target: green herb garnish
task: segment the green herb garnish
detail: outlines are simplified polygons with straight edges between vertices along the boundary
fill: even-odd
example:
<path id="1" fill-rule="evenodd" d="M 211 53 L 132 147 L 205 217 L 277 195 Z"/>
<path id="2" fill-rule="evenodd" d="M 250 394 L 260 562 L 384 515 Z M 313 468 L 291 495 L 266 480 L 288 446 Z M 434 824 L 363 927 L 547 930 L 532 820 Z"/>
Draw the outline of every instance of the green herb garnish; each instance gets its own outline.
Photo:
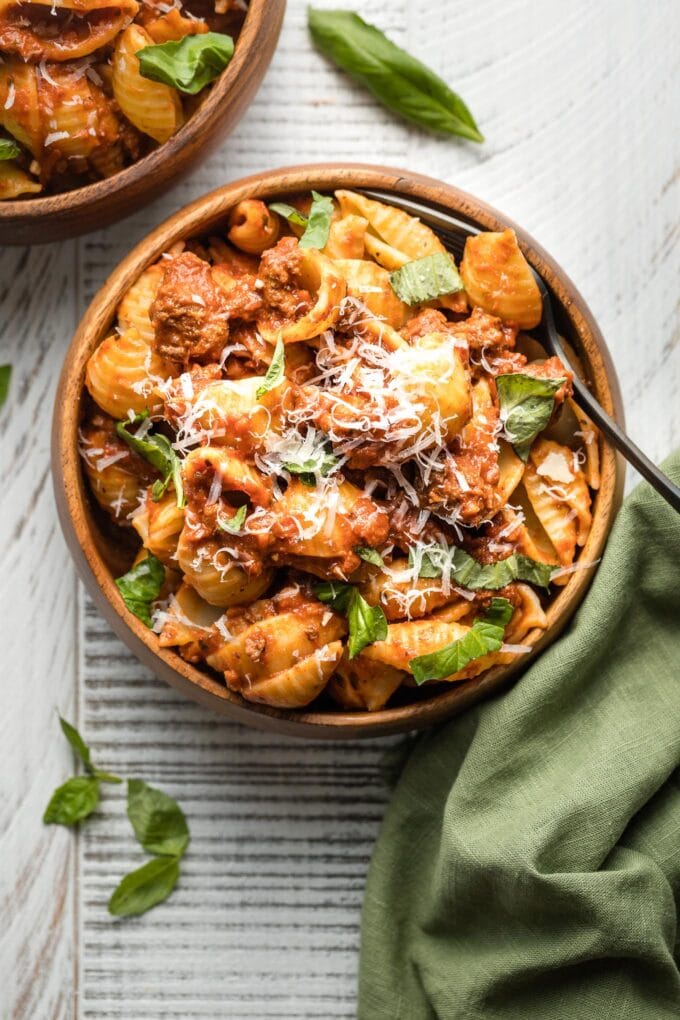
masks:
<path id="1" fill-rule="evenodd" d="M 12 372 L 12 366 L 9 364 L 0 365 L 0 407 L 2 407 L 6 401 L 8 395 Z"/>
<path id="2" fill-rule="evenodd" d="M 168 897 L 173 890 L 180 876 L 180 861 L 190 841 L 190 834 L 184 813 L 175 800 L 159 790 L 137 779 L 128 780 L 127 800 L 127 811 L 137 839 L 144 849 L 155 856 L 139 868 L 124 876 L 110 898 L 108 906 L 109 912 L 116 916 L 129 916 L 142 914 Z"/>
<path id="3" fill-rule="evenodd" d="M 20 155 L 21 151 L 20 147 L 14 140 L 10 139 L 0 138 L 0 161 L 4 161 L 14 159 Z"/>
<path id="4" fill-rule="evenodd" d="M 484 140 L 466 104 L 442 79 L 418 60 L 393 43 L 377 28 L 367 23 L 352 10 L 323 10 L 308 8 L 308 24 L 313 40 L 319 49 L 359 83 L 364 86 L 387 108 L 408 120 L 435 132 L 458 136 L 477 142 Z"/>
<path id="5" fill-rule="evenodd" d="M 318 600 L 330 605 L 333 609 L 347 617 L 349 630 L 348 652 L 350 660 L 360 653 L 367 645 L 387 638 L 388 626 L 383 610 L 378 606 L 373 607 L 368 604 L 355 587 L 349 584 L 334 582 L 327 582 L 313 586 Z"/>
<path id="6" fill-rule="evenodd" d="M 409 663 L 416 683 L 420 685 L 430 680 L 442 679 L 455 674 L 471 662 L 487 654 L 498 651 L 502 647 L 505 629 L 513 613 L 513 605 L 506 598 L 493 598 L 489 609 L 484 617 L 474 621 L 471 628 L 464 636 L 434 652 L 414 658 Z"/>
<path id="7" fill-rule="evenodd" d="M 264 394 L 277 387 L 282 381 L 284 377 L 285 365 L 285 346 L 280 336 L 275 347 L 271 362 L 264 377 L 263 381 L 256 391 L 256 399 L 260 399 Z"/>
<path id="8" fill-rule="evenodd" d="M 213 32 L 201 34 L 188 35 L 178 41 L 173 40 L 160 44 L 147 46 L 137 51 L 136 56 L 139 61 L 140 73 L 143 77 L 171 86 L 187 94 L 195 95 L 213 81 L 229 63 L 234 51 L 233 39 L 229 35 Z"/>
<path id="9" fill-rule="evenodd" d="M 407 263 L 391 273 L 389 279 L 393 290 L 402 301 L 409 305 L 417 305 L 434 299 L 440 296 L 460 291 L 464 286 L 453 259 L 448 253 L 436 253 Z"/>
<path id="10" fill-rule="evenodd" d="M 218 515 L 217 522 L 218 526 L 223 530 L 231 534 L 238 534 L 244 524 L 247 514 L 247 505 L 245 504 L 238 508 L 232 517 L 228 518 Z"/>
<path id="11" fill-rule="evenodd" d="M 88 816 L 96 809 L 100 799 L 100 784 L 103 782 L 116 784 L 121 782 L 119 777 L 97 769 L 92 763 L 90 750 L 75 727 L 59 716 L 61 728 L 76 755 L 84 766 L 88 774 L 84 776 L 74 776 L 55 790 L 44 812 L 43 821 L 47 824 L 60 824 L 71 827 Z"/>
<path id="12" fill-rule="evenodd" d="M 516 454 L 526 463 L 531 445 L 536 436 L 545 428 L 550 420 L 554 406 L 554 395 L 566 381 L 566 378 L 550 379 L 537 378 L 525 372 L 496 376 L 496 384 L 506 436 L 512 444 Z"/>
<path id="13" fill-rule="evenodd" d="M 382 568 L 385 566 L 383 559 L 379 552 L 374 548 L 366 546 L 357 546 L 354 551 L 361 559 L 368 563 L 376 566 Z"/>
<path id="14" fill-rule="evenodd" d="M 315 248 L 320 249 L 324 248 L 328 240 L 331 220 L 333 212 L 333 202 L 331 198 L 312 190 L 312 202 L 306 227 L 304 232 L 299 242 L 299 246 L 303 248 Z"/>
<path id="15" fill-rule="evenodd" d="M 439 578 L 445 572 L 450 571 L 451 579 L 460 586 L 472 590 L 484 589 L 497 590 L 516 580 L 522 580 L 544 588 L 549 586 L 551 574 L 556 565 L 541 563 L 521 554 L 513 553 L 505 559 L 489 564 L 481 564 L 461 548 L 433 544 L 425 547 L 422 551 L 418 573 L 419 578 Z M 412 548 L 409 552 L 409 564 L 412 568 L 418 561 Z"/>
<path id="16" fill-rule="evenodd" d="M 164 581 L 165 571 L 163 564 L 153 554 L 148 553 L 147 557 L 115 581 L 127 608 L 151 629 L 152 624 L 150 611 L 151 605 L 159 596 Z"/>
<path id="17" fill-rule="evenodd" d="M 286 203 L 270 203 L 269 208 L 272 211 L 282 216 L 290 223 L 299 227 L 306 228 L 308 221 L 307 216 L 299 210 L 292 206 Z"/>
<path id="18" fill-rule="evenodd" d="M 128 431 L 129 426 L 141 423 L 149 417 L 145 412 L 136 416 L 132 422 L 124 421 L 116 423 L 116 434 L 128 445 L 161 472 L 163 478 L 154 482 L 152 489 L 152 499 L 157 502 L 163 497 L 171 479 L 175 488 L 177 506 L 181 508 L 185 505 L 181 468 L 181 462 L 167 437 L 159 433 L 149 433 L 143 436 L 136 435 Z"/>

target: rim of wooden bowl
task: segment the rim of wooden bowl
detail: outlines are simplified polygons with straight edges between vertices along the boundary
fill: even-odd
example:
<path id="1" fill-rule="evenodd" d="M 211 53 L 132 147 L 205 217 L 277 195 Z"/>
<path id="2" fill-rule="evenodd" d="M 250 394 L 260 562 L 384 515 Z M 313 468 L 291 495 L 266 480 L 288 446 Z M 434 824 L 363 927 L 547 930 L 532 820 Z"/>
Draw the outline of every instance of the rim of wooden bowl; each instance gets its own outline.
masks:
<path id="1" fill-rule="evenodd" d="M 526 640 L 535 644 L 533 651 L 509 666 L 496 667 L 481 678 L 437 689 L 430 698 L 375 712 L 284 710 L 247 702 L 208 673 L 190 664 L 173 651 L 157 648 L 157 637 L 125 609 L 99 548 L 104 541 L 94 522 L 79 463 L 78 430 L 86 361 L 109 330 L 122 295 L 143 269 L 178 240 L 215 231 L 233 205 L 245 197 L 274 198 L 313 188 L 321 191 L 357 187 L 387 190 L 423 200 L 489 230 L 514 227 L 524 254 L 545 279 L 569 324 L 593 391 L 604 408 L 621 422 L 623 418 L 618 382 L 606 344 L 586 304 L 573 283 L 529 235 L 485 203 L 456 188 L 427 177 L 392 168 L 343 163 L 289 167 L 260 173 L 223 186 L 179 211 L 142 240 L 116 268 L 87 309 L 69 349 L 58 386 L 53 425 L 52 464 L 57 505 L 63 531 L 79 573 L 100 611 L 131 651 L 157 675 L 189 697 L 239 722 L 298 737 L 342 739 L 374 736 L 418 729 L 437 723 L 503 687 L 557 637 L 579 605 L 591 581 L 595 569 L 576 570 L 548 607 L 548 629 L 531 631 Z M 624 466 L 611 447 L 600 440 L 602 482 L 594 500 L 592 528 L 580 555 L 586 563 L 600 558 L 611 524 L 622 498 Z"/>
<path id="2" fill-rule="evenodd" d="M 271 62 L 279 36 L 287 0 L 251 0 L 229 64 L 216 80 L 204 100 L 177 133 L 149 153 L 111 177 L 48 196 L 0 202 L 0 242 L 6 244 L 43 243 L 75 236 L 122 219 L 152 200 L 182 177 L 199 159 L 203 159 L 219 142 L 230 127 L 235 127 L 253 98 Z"/>

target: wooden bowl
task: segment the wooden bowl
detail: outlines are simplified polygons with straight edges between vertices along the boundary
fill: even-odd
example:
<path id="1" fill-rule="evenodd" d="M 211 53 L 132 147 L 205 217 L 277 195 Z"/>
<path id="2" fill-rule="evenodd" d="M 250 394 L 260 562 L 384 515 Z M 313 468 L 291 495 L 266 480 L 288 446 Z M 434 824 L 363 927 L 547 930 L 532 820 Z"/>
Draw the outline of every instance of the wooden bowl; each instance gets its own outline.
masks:
<path id="1" fill-rule="evenodd" d="M 177 240 L 221 230 L 231 207 L 246 196 L 269 200 L 312 188 L 322 191 L 358 187 L 381 189 L 413 197 L 438 206 L 483 229 L 500 230 L 513 225 L 524 253 L 553 292 L 560 328 L 577 350 L 595 395 L 607 411 L 622 421 L 620 397 L 615 372 L 602 336 L 581 296 L 569 279 L 529 236 L 488 206 L 462 191 L 434 180 L 404 171 L 360 165 L 337 164 L 294 167 L 258 174 L 217 189 L 174 215 L 148 236 L 123 260 L 91 303 L 69 348 L 57 393 L 53 427 L 52 464 L 58 510 L 65 536 L 85 585 L 109 624 L 135 655 L 156 674 L 193 699 L 236 721 L 295 736 L 344 739 L 385 734 L 427 727 L 496 691 L 558 636 L 581 601 L 589 585 L 593 570 L 576 571 L 559 591 L 548 609 L 548 630 L 531 632 L 525 640 L 535 645 L 533 652 L 509 666 L 495 667 L 480 679 L 435 688 L 416 702 L 371 713 L 318 710 L 287 711 L 245 701 L 208 670 L 190 665 L 172 650 L 158 648 L 156 636 L 126 610 L 113 581 L 112 569 L 122 574 L 130 562 L 116 562 L 116 547 L 100 528 L 83 479 L 78 451 L 78 432 L 86 363 L 92 352 L 109 331 L 120 299 L 139 274 Z M 602 484 L 594 499 L 592 528 L 581 554 L 586 562 L 599 559 L 622 495 L 624 468 L 611 447 L 601 441 Z"/>
<path id="2" fill-rule="evenodd" d="M 141 159 L 109 178 L 69 191 L 43 197 L 0 202 L 0 244 L 11 245 L 40 244 L 64 239 L 92 231 L 123 219 L 156 197 L 184 176 L 199 160 L 203 160 L 236 125 L 252 100 L 270 64 L 279 36 L 287 0 L 250 0 L 247 14 L 237 39 L 232 60 L 215 82 L 199 107 L 176 134 Z"/>

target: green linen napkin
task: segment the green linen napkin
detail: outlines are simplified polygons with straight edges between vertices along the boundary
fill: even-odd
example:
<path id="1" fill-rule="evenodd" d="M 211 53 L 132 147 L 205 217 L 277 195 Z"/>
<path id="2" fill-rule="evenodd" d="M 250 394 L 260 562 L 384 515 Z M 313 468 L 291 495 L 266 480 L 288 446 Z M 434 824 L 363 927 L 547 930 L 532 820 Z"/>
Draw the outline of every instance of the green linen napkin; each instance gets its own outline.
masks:
<path id="1" fill-rule="evenodd" d="M 680 680 L 680 517 L 644 483 L 627 499 L 617 519 L 588 597 L 567 631 L 507 692 L 419 739 L 399 781 L 372 859 L 364 905 L 360 971 L 359 1020 L 553 1020 L 629 1020 L 680 1017 L 677 920 L 680 895 Z M 680 450 L 665 465 L 668 474 L 680 481 Z"/>

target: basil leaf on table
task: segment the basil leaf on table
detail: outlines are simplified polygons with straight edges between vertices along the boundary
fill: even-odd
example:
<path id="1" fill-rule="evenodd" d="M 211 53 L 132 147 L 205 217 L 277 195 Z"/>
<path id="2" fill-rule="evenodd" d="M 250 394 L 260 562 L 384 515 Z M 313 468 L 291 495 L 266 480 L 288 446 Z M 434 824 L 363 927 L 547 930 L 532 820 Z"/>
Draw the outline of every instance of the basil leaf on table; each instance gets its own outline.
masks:
<path id="1" fill-rule="evenodd" d="M 12 370 L 12 366 L 9 364 L 0 365 L 0 407 L 2 407 L 6 401 L 9 392 Z"/>
<path id="2" fill-rule="evenodd" d="M 181 39 L 144 47 L 136 52 L 141 75 L 146 78 L 163 83 L 191 95 L 197 94 L 218 76 L 229 63 L 234 51 L 233 39 L 229 35 L 213 32 L 189 35 Z"/>
<path id="3" fill-rule="evenodd" d="M 142 914 L 166 899 L 170 895 L 178 881 L 180 872 L 179 858 L 166 856 L 152 858 L 139 868 L 126 875 L 114 891 L 108 903 L 108 911 L 115 916 L 133 916 Z"/>
<path id="4" fill-rule="evenodd" d="M 21 150 L 18 144 L 13 139 L 0 138 L 0 161 L 4 161 L 13 159 L 20 155 Z"/>
<path id="5" fill-rule="evenodd" d="M 508 440 L 512 443 L 515 452 L 525 463 L 528 458 L 531 445 L 534 439 L 549 423 L 554 407 L 554 395 L 566 381 L 566 378 L 550 379 L 538 378 L 525 373 L 512 373 L 496 377 L 496 386 L 500 403 L 501 417 Z"/>
<path id="6" fill-rule="evenodd" d="M 182 508 L 185 504 L 180 460 L 167 437 L 159 433 L 150 433 L 140 436 L 128 431 L 128 426 L 140 423 L 149 417 L 144 413 L 135 417 L 132 422 L 124 421 L 116 423 L 116 433 L 124 442 L 145 459 L 163 475 L 163 479 L 155 481 L 152 490 L 152 499 L 157 502 L 164 495 L 171 479 L 175 488 L 177 506 Z"/>
<path id="7" fill-rule="evenodd" d="M 272 211 L 282 216 L 292 224 L 301 227 L 306 228 L 308 221 L 308 217 L 298 209 L 286 203 L 270 203 L 268 208 Z"/>
<path id="8" fill-rule="evenodd" d="M 314 592 L 319 600 L 330 605 L 334 609 L 347 617 L 349 630 L 348 653 L 350 659 L 356 657 L 367 645 L 387 638 L 388 630 L 387 620 L 381 607 L 369 605 L 354 586 L 348 584 L 335 582 L 327 582 L 314 586 Z"/>
<path id="9" fill-rule="evenodd" d="M 507 558 L 488 564 L 481 564 L 461 548 L 453 547 L 449 548 L 434 544 L 424 548 L 420 555 L 419 578 L 430 579 L 441 577 L 445 570 L 450 571 L 451 579 L 461 586 L 470 590 L 488 589 L 497 590 L 516 580 L 525 581 L 545 588 L 549 586 L 551 574 L 556 565 L 543 563 L 521 554 L 513 553 Z M 409 563 L 412 568 L 417 563 L 412 549 L 409 553 Z"/>
<path id="10" fill-rule="evenodd" d="M 158 598 L 164 581 L 165 571 L 163 564 L 150 552 L 147 557 L 122 576 L 114 581 L 127 608 L 150 628 L 152 624 L 150 612 L 151 603 Z"/>
<path id="11" fill-rule="evenodd" d="M 322 249 L 327 244 L 333 210 L 333 202 L 331 198 L 312 190 L 312 202 L 305 230 L 299 242 L 299 246 L 303 248 L 313 248 Z"/>
<path id="12" fill-rule="evenodd" d="M 379 552 L 374 548 L 367 546 L 357 546 L 354 551 L 361 559 L 368 563 L 376 566 L 382 569 L 385 565 L 383 559 Z"/>
<path id="13" fill-rule="evenodd" d="M 323 10 L 308 8 L 308 23 L 312 38 L 319 49 L 359 83 L 367 88 L 384 106 L 408 120 L 435 132 L 458 136 L 477 142 L 484 140 L 466 104 L 442 79 L 418 60 L 393 43 L 377 28 L 367 23 L 352 10 Z"/>
<path id="14" fill-rule="evenodd" d="M 393 290 L 400 300 L 411 306 L 432 300 L 440 296 L 455 293 L 465 288 L 456 267 L 453 257 L 447 253 L 439 252 L 407 263 L 390 274 L 390 283 Z"/>
<path id="15" fill-rule="evenodd" d="M 179 857 L 183 854 L 190 840 L 189 830 L 184 813 L 175 800 L 158 789 L 150 786 L 138 779 L 130 779 L 127 785 L 127 813 L 139 842 L 146 851 L 155 855 Z"/>
<path id="16" fill-rule="evenodd" d="M 430 680 L 443 679 L 456 673 L 471 662 L 487 654 L 500 650 L 503 642 L 505 628 L 513 614 L 513 605 L 505 598 L 493 598 L 489 609 L 484 617 L 474 621 L 471 628 L 464 636 L 433 652 L 414 658 L 409 662 L 416 684 L 420 685 Z"/>
<path id="17" fill-rule="evenodd" d="M 256 391 L 256 399 L 260 399 L 264 394 L 277 387 L 283 381 L 285 366 L 285 346 L 280 336 L 277 341 L 271 362 L 264 377 L 263 381 Z"/>
<path id="18" fill-rule="evenodd" d="M 97 807 L 100 797 L 100 786 L 98 778 L 92 775 L 72 777 L 54 791 L 43 816 L 43 822 L 47 824 L 60 824 L 70 827 L 90 815 Z"/>

